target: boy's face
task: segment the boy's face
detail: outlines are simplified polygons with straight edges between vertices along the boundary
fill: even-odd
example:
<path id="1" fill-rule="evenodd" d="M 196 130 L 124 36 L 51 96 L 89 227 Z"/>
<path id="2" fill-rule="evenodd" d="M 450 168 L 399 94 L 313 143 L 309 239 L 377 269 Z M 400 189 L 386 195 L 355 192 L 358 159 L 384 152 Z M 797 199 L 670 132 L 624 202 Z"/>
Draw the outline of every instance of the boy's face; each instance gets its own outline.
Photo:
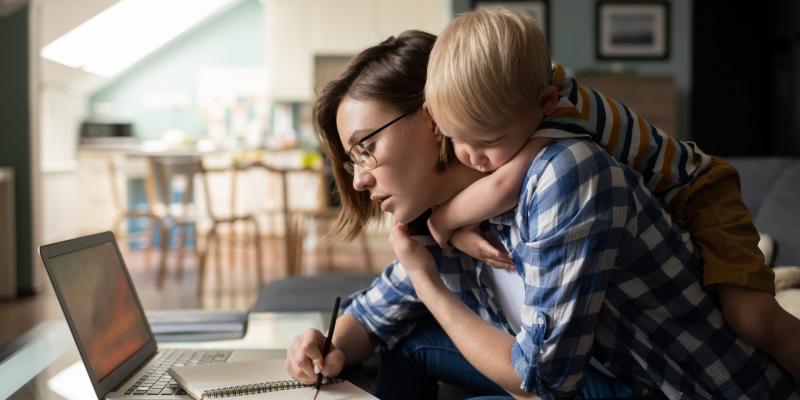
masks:
<path id="1" fill-rule="evenodd" d="M 541 120 L 541 112 L 533 113 L 529 112 L 522 114 L 518 114 L 504 127 L 497 129 L 491 129 L 476 127 L 466 127 L 455 122 L 444 119 L 437 121 L 439 129 L 442 135 L 450 139 L 456 155 L 460 162 L 469 167 L 484 173 L 492 172 L 512 159 L 526 143 L 533 133 Z"/>
<path id="2" fill-rule="evenodd" d="M 537 129 L 545 115 L 551 114 L 555 111 L 558 101 L 558 93 L 555 86 L 549 85 L 542 90 L 539 104 L 531 104 L 523 106 L 513 114 L 514 116 L 502 128 L 492 129 L 481 127 L 468 127 L 458 122 L 442 118 L 436 121 L 439 129 L 443 136 L 450 138 L 456 155 L 460 162 L 469 167 L 484 173 L 491 173 L 512 159 L 522 148 Z"/>
<path id="3" fill-rule="evenodd" d="M 539 125 L 542 119 L 542 113 L 535 106 L 536 110 L 529 109 L 522 113 L 515 113 L 515 117 L 505 126 L 499 129 L 475 128 L 467 127 L 443 117 L 437 123 L 441 134 L 450 139 L 459 162 L 471 168 L 485 173 L 492 172 L 513 158 L 525 144 Z"/>

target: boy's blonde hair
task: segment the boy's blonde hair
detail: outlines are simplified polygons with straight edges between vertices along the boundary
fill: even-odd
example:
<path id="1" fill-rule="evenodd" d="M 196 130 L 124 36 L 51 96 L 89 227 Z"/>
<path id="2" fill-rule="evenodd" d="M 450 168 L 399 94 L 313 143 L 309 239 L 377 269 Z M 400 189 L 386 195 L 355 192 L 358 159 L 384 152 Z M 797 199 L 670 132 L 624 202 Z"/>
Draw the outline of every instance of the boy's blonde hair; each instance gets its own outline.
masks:
<path id="1" fill-rule="evenodd" d="M 428 66 L 425 96 L 435 120 L 445 118 L 451 121 L 457 121 L 467 127 L 499 128 L 504 126 L 523 104 L 537 104 L 541 90 L 551 82 L 551 66 L 545 37 L 534 18 L 527 12 L 494 7 L 465 13 L 452 20 L 434 44 Z"/>

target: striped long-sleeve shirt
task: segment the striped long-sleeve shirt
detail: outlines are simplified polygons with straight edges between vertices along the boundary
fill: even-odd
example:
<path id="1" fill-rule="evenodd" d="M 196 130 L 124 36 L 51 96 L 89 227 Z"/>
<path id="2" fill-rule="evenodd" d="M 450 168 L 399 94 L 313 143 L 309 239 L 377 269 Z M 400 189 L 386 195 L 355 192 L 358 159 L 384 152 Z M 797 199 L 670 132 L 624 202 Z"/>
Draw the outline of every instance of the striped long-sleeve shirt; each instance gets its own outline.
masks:
<path id="1" fill-rule="evenodd" d="M 711 158 L 701 151 L 695 143 L 678 140 L 662 131 L 622 103 L 601 93 L 580 85 L 574 78 L 566 77 L 563 66 L 554 63 L 553 70 L 553 82 L 558 88 L 560 97 L 556 112 L 544 119 L 536 135 L 558 138 L 571 137 L 582 135 L 590 137 L 623 164 L 641 174 L 648 189 L 658 197 L 663 204 L 667 204 L 684 188 L 709 167 Z"/>

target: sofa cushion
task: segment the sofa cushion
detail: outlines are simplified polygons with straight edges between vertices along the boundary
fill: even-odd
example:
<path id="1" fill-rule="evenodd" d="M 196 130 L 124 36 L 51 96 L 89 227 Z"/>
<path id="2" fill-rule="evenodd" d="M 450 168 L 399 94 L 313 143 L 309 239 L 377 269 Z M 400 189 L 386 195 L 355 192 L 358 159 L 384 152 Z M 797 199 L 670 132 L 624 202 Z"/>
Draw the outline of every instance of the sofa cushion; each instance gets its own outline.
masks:
<path id="1" fill-rule="evenodd" d="M 738 169 L 741 180 L 742 195 L 745 202 L 753 215 L 756 228 L 772 237 L 776 244 L 774 254 L 773 265 L 800 265 L 800 191 L 797 186 L 800 182 L 800 160 L 784 158 L 732 158 L 728 160 Z"/>
<path id="2" fill-rule="evenodd" d="M 762 207 L 763 200 L 766 194 L 770 192 L 775 185 L 776 180 L 780 176 L 791 166 L 798 164 L 798 161 L 784 158 L 731 158 L 727 160 L 737 169 L 739 174 L 742 188 L 742 194 L 744 201 L 754 216 L 757 216 L 758 212 Z"/>
<path id="3" fill-rule="evenodd" d="M 757 228 L 773 237 L 777 244 L 774 257 L 774 265 L 795 265 L 800 264 L 800 190 L 798 186 L 800 182 L 800 163 L 796 163 L 783 172 L 775 181 L 772 189 L 765 196 L 760 209 L 754 221 Z"/>

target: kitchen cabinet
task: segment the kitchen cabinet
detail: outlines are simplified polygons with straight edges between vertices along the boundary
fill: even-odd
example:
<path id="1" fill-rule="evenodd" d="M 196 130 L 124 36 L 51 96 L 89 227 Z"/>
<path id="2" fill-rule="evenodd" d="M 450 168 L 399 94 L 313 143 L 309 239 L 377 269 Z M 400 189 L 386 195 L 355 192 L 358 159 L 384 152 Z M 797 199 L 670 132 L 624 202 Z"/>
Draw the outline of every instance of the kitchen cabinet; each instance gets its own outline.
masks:
<path id="1" fill-rule="evenodd" d="M 311 0 L 266 0 L 263 7 L 265 20 L 266 44 L 265 55 L 268 77 L 268 95 L 272 101 L 285 102 L 307 102 L 312 100 L 314 92 L 313 83 L 313 57 L 310 49 L 311 21 L 308 16 Z"/>

